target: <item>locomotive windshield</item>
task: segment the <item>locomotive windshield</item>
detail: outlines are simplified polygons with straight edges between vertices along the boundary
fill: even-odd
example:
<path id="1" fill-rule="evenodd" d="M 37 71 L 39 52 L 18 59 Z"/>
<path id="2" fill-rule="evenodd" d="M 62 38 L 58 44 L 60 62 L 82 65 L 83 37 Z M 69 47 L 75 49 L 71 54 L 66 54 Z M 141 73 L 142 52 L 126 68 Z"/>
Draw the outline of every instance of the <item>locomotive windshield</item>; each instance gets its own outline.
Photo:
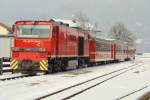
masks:
<path id="1" fill-rule="evenodd" d="M 49 36 L 50 30 L 50 26 L 48 25 L 20 25 L 18 26 L 17 37 L 28 38 L 48 38 Z"/>

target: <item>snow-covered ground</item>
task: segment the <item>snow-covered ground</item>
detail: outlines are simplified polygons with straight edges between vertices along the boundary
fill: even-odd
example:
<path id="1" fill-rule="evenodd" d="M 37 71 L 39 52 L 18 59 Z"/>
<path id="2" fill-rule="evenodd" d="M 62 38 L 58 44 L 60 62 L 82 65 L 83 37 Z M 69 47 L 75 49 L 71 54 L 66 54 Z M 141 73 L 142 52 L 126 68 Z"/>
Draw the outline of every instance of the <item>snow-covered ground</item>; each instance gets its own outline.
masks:
<path id="1" fill-rule="evenodd" d="M 136 69 L 130 71 L 106 82 L 105 83 L 100 85 L 85 92 L 71 99 L 72 100 L 85 100 L 83 99 L 90 100 L 100 100 L 98 99 L 105 100 L 117 100 L 115 99 L 124 100 L 136 100 L 144 94 L 150 91 L 149 84 L 150 86 L 150 63 L 150 59 L 143 59 L 142 63 L 143 62 L 144 62 L 142 66 Z M 137 92 L 134 92 L 138 90 L 141 90 Z M 130 96 L 130 93 L 134 93 L 132 94 Z M 126 96 L 127 95 L 129 96 Z M 127 97 L 124 97 L 125 96 Z"/>
<path id="2" fill-rule="evenodd" d="M 150 73 L 150 58 L 146 58 L 138 57 L 135 61 L 123 62 L 115 64 L 110 64 L 87 68 L 76 70 L 65 72 L 58 73 L 49 75 L 45 75 L 30 77 L 21 78 L 13 80 L 4 81 L 0 81 L 0 100 L 31 100 L 36 98 L 53 92 L 64 88 L 73 85 L 87 80 L 97 76 L 102 75 L 106 73 L 132 65 L 136 63 L 136 64 L 140 65 L 135 69 L 125 73 L 102 84 L 96 87 L 86 91 L 70 99 L 77 100 L 85 100 L 83 99 L 90 100 L 113 100 L 123 96 L 134 91 L 144 87 L 145 86 L 150 84 L 150 77 L 149 79 Z M 124 98 L 124 100 L 134 100 L 150 90 L 149 88 L 146 88 L 141 91 Z M 59 100 L 59 96 L 53 99 L 55 100 Z M 49 100 L 49 98 L 46 99 Z M 5 75 L 8 76 L 10 75 Z M 0 76 L 3 77 L 5 76 Z"/>

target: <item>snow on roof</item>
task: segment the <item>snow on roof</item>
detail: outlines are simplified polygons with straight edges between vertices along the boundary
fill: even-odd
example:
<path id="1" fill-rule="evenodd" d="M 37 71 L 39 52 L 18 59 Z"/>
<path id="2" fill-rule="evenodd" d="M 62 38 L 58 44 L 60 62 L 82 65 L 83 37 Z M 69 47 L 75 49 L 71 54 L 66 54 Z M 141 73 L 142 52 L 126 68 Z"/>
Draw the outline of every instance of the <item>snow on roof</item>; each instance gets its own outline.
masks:
<path id="1" fill-rule="evenodd" d="M 2 22 L 0 22 L 0 26 L 5 28 L 6 29 L 10 32 L 12 32 L 12 30 L 10 26 Z"/>
<path id="2" fill-rule="evenodd" d="M 96 38 L 101 39 L 103 39 L 109 41 L 116 41 L 116 39 L 113 39 L 102 36 L 96 36 Z"/>
<path id="3" fill-rule="evenodd" d="M 78 23 L 72 20 L 68 20 L 60 19 L 52 19 L 57 22 L 61 22 L 65 24 L 69 24 L 69 27 L 79 27 Z"/>
<path id="4" fill-rule="evenodd" d="M 5 24 L 1 22 L 0 23 L 0 36 L 7 36 L 11 31 L 12 33 L 12 30 L 10 26 Z"/>
<path id="5" fill-rule="evenodd" d="M 6 37 L 12 35 L 13 36 L 12 32 L 13 32 L 11 27 L 12 26 L 5 23 L 1 22 L 0 23 L 0 36 L 2 37 Z"/>
<path id="6" fill-rule="evenodd" d="M 69 27 L 80 28 L 81 28 L 80 25 L 81 27 L 81 23 L 77 21 L 73 20 L 69 20 L 59 19 L 52 19 L 57 22 L 61 22 L 65 24 L 69 24 Z M 89 23 L 85 23 L 87 29 L 90 30 L 94 29 L 94 25 L 93 25 Z"/>
<path id="7" fill-rule="evenodd" d="M 108 41 L 116 41 L 116 39 L 106 38 L 102 38 Z"/>

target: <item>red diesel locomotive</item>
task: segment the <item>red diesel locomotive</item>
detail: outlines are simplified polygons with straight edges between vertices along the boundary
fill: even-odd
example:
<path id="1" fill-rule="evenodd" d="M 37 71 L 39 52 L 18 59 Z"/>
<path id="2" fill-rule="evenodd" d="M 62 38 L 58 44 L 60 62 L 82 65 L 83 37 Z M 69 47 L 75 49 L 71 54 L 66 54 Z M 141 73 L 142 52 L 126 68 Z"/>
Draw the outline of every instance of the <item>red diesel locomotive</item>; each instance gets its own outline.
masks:
<path id="1" fill-rule="evenodd" d="M 40 71 L 45 71 L 49 73 L 55 71 L 66 70 L 66 66 L 73 67 L 80 65 L 82 65 L 82 63 L 88 62 L 89 58 L 89 47 L 88 32 L 79 30 L 80 29 L 71 28 L 66 24 L 58 23 L 54 21 L 17 21 L 14 26 L 14 47 L 12 51 L 12 55 L 11 68 L 14 70 L 20 70 L 24 72 L 29 71 L 27 72 Z"/>
<path id="2" fill-rule="evenodd" d="M 11 64 L 10 64 L 13 71 L 19 71 L 23 73 L 30 73 L 34 74 L 39 71 L 42 71 L 48 73 L 59 71 L 63 71 L 71 67 L 77 68 L 84 65 L 88 65 L 103 61 L 108 61 L 125 60 L 129 59 L 134 58 L 134 50 L 129 50 L 129 47 L 114 40 L 109 40 L 94 38 L 90 38 L 89 33 L 78 28 L 74 28 L 70 27 L 69 26 L 68 24 L 64 24 L 60 22 L 59 23 L 52 20 L 48 21 L 17 21 L 14 26 L 14 46 L 12 50 L 12 59 Z M 129 56 L 129 55 L 133 55 L 133 56 Z"/>

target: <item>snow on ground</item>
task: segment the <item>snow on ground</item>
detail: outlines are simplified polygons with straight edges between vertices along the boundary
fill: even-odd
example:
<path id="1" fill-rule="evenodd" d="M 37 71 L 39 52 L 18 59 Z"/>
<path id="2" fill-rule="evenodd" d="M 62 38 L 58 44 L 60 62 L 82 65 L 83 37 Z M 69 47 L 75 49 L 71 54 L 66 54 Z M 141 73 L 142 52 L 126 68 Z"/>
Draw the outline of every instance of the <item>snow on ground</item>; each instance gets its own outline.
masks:
<path id="1" fill-rule="evenodd" d="M 135 100 L 137 99 L 144 94 L 150 91 L 150 88 L 145 86 L 149 86 L 150 84 L 150 59 L 141 58 L 142 62 L 144 61 L 144 64 L 140 67 L 131 71 L 128 72 L 108 81 L 103 84 L 100 85 L 85 92 L 71 99 L 72 100 L 85 100 L 83 99 L 90 100 L 108 100 L 115 100 L 120 98 L 120 99 L 125 100 Z M 144 89 L 138 92 L 128 96 L 124 98 L 121 98 L 122 97 L 137 90 L 142 89 L 142 88 Z"/>
<path id="2" fill-rule="evenodd" d="M 150 64 L 148 58 L 139 58 L 134 61 L 124 62 L 113 64 L 104 65 L 93 67 L 81 69 L 65 72 L 58 73 L 49 75 L 44 75 L 31 77 L 27 77 L 19 79 L 12 80 L 6 81 L 0 81 L 0 100 L 31 100 L 35 98 L 47 94 L 48 94 L 57 90 L 65 88 L 65 87 L 73 85 L 92 78 L 112 71 L 126 67 L 135 63 L 139 64 L 143 64 L 140 68 L 133 72 L 131 71 L 112 80 L 105 83 L 104 84 L 106 85 L 101 85 L 100 87 L 94 88 L 72 99 L 78 100 L 87 99 L 91 100 L 90 96 L 91 97 L 94 98 L 98 100 L 102 98 L 102 100 L 105 100 L 105 96 L 107 97 L 106 100 L 111 100 L 118 97 L 123 95 L 131 91 L 134 89 L 138 88 L 150 82 L 150 78 L 146 76 L 149 75 L 149 70 L 150 72 L 148 65 Z M 109 94 L 109 96 L 107 95 L 105 94 Z"/>
<path id="3" fill-rule="evenodd" d="M 3 73 L 3 75 L 0 75 L 0 79 L 12 77 L 20 76 L 23 75 L 19 73 L 13 74 L 11 73 L 13 72 L 6 72 L 8 73 Z"/>

